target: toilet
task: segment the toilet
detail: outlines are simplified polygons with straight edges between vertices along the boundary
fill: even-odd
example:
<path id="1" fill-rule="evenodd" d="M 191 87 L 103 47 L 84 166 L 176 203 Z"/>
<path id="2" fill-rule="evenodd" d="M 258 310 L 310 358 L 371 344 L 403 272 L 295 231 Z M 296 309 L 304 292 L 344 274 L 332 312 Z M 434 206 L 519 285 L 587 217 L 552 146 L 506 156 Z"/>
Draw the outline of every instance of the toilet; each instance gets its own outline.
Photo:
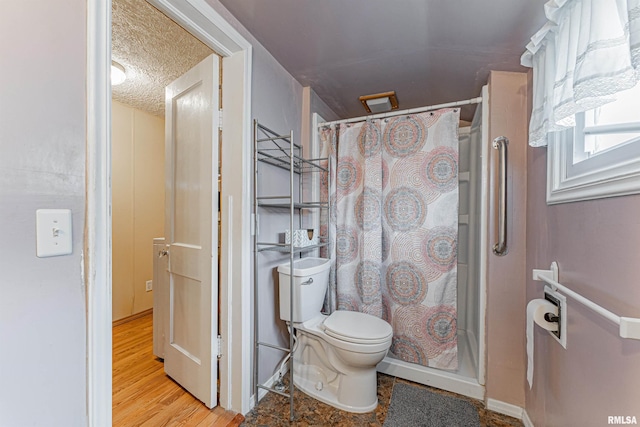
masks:
<path id="1" fill-rule="evenodd" d="M 376 366 L 386 355 L 392 340 L 392 327 L 386 321 L 365 313 L 339 310 L 328 316 L 321 313 L 329 279 L 330 259 L 309 257 L 296 260 L 293 267 L 293 301 L 290 297 L 290 263 L 283 264 L 278 267 L 279 285 L 280 319 L 291 322 L 290 304 L 293 302 L 293 328 L 296 334 L 296 343 L 293 354 L 295 386 L 307 394 L 327 404 L 348 412 L 361 413 L 373 411 L 378 405 Z"/>

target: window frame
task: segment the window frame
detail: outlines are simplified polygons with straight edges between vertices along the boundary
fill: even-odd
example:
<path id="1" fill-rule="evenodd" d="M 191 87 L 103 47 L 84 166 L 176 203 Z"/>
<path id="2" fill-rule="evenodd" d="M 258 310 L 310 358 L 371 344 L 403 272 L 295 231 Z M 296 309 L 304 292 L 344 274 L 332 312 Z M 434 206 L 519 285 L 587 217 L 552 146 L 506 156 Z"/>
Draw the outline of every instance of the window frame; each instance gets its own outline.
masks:
<path id="1" fill-rule="evenodd" d="M 636 194 L 640 193 L 640 141 L 636 140 L 612 148 L 585 159 L 582 152 L 584 146 L 577 141 L 576 133 L 583 132 L 584 122 L 584 113 L 578 113 L 576 117 L 576 127 L 549 134 L 547 162 L 547 205 Z M 582 158 L 579 162 L 574 165 L 574 156 Z"/>

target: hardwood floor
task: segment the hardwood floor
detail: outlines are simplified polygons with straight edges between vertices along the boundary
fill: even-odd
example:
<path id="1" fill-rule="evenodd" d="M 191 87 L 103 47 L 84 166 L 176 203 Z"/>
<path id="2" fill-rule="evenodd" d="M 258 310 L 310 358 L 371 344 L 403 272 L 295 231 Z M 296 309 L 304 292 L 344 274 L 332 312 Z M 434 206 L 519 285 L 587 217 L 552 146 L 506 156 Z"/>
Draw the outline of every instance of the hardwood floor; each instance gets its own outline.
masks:
<path id="1" fill-rule="evenodd" d="M 142 426 L 154 427 L 163 426 L 198 426 L 233 427 L 239 426 L 245 418 L 241 415 L 217 407 L 210 410 L 164 374 L 162 362 L 153 355 L 152 344 L 152 314 L 148 314 L 140 318 L 113 327 L 113 425 L 119 427 Z"/>

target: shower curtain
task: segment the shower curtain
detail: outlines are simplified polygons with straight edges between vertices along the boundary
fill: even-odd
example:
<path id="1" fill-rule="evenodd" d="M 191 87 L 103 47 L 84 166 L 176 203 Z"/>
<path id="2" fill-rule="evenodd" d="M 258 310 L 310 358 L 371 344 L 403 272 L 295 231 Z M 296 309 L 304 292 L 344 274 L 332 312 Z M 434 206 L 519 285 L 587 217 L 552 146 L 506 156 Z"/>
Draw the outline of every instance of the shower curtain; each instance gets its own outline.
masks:
<path id="1" fill-rule="evenodd" d="M 331 164 L 332 177 L 324 175 L 321 186 L 321 197 L 333 201 L 327 224 L 331 229 L 329 246 L 324 255 L 332 258 L 332 264 L 327 308 L 331 311 L 338 309 L 364 312 L 383 318 L 393 326 L 393 337 L 390 356 L 409 362 L 431 367 L 453 370 L 457 369 L 457 242 L 458 220 L 458 109 L 444 109 L 435 111 L 322 128 L 320 132 L 322 157 L 328 157 Z"/>

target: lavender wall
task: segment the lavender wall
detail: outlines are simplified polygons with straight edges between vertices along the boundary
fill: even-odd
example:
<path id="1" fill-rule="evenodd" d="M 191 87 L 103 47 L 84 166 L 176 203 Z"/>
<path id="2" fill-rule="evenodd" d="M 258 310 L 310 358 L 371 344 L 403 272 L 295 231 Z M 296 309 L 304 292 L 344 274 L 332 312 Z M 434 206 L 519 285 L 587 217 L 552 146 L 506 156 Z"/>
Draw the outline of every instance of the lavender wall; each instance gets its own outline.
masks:
<path id="1" fill-rule="evenodd" d="M 208 0 L 206 2 L 253 45 L 252 101 L 252 116 L 262 124 L 277 132 L 286 134 L 293 129 L 294 139 L 299 143 L 301 135 L 303 88 L 242 25 L 218 0 Z M 258 260 L 259 293 L 256 300 L 260 303 L 259 333 L 261 341 L 288 347 L 289 337 L 284 322 L 280 321 L 277 303 L 278 292 L 276 266 L 289 260 L 288 256 L 272 252 L 262 252 Z M 263 210 L 260 216 L 260 241 L 276 241 L 289 225 L 287 212 L 282 210 Z M 288 186 L 289 178 L 286 172 L 278 168 L 262 169 L 258 180 L 263 194 L 282 194 Z M 261 351 L 259 368 L 260 374 L 259 382 L 264 382 L 273 374 L 284 354 L 279 351 L 267 349 Z M 230 171 L 223 179 L 233 179 Z"/>
<path id="2" fill-rule="evenodd" d="M 0 385 L 0 426 L 86 426 L 86 339 L 85 294 L 82 277 L 82 260 L 85 194 L 86 82 L 86 0 L 61 0 L 56 2 L 36 1 L 0 2 L 0 209 L 2 245 L 0 249 Z M 73 219 L 73 254 L 48 258 L 36 258 L 35 215 L 38 208 L 71 208 Z"/>
<path id="3" fill-rule="evenodd" d="M 550 206 L 546 206 L 546 148 L 528 148 L 527 271 L 537 268 L 548 268 L 552 261 L 558 261 L 560 269 L 560 282 L 602 306 L 622 316 L 640 317 L 640 200 L 640 196 L 628 196 Z M 537 328 L 535 335 L 535 363 L 533 388 L 526 387 L 526 411 L 535 426 L 607 426 L 609 416 L 634 416 L 640 421 L 640 341 L 619 339 L 616 326 L 568 298 L 567 350 L 563 349 L 549 334 Z M 527 300 L 543 297 L 543 284 L 531 280 L 527 275 Z"/>
<path id="4" fill-rule="evenodd" d="M 500 135 L 509 138 L 508 154 L 507 197 L 508 202 L 507 217 L 507 238 L 508 250 L 505 256 L 493 255 L 492 248 L 497 241 L 498 153 L 490 147 L 489 158 L 489 239 L 487 251 L 487 290 L 486 323 L 487 363 L 486 393 L 487 399 L 492 399 L 521 407 L 524 406 L 524 369 L 525 297 L 526 223 L 527 219 L 526 204 L 527 172 L 526 148 L 527 110 L 527 74 L 521 73 L 491 71 L 489 79 L 489 142 Z"/>

